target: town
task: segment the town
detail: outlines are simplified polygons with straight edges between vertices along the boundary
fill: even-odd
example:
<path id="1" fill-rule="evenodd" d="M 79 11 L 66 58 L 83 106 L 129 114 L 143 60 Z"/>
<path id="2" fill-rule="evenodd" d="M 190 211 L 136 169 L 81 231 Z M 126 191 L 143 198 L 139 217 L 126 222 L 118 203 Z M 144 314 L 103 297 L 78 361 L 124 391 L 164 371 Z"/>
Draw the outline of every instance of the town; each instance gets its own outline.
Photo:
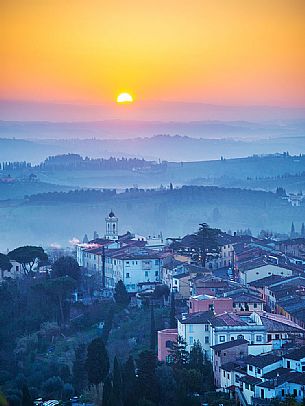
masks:
<path id="1" fill-rule="evenodd" d="M 35 404 L 64 401 L 90 403 L 99 402 L 103 405 L 254 405 L 301 405 L 305 396 L 305 238 L 292 229 L 290 238 L 281 240 L 268 235 L 252 236 L 244 232 L 224 232 L 203 223 L 182 238 L 164 238 L 161 232 L 155 236 L 142 236 L 129 231 L 121 232 L 119 218 L 111 209 L 105 218 L 105 229 L 89 240 L 88 234 L 70 250 L 29 246 L 19 247 L 5 254 L 0 254 L 0 291 L 1 321 L 9 327 L 0 334 L 2 342 L 12 333 L 17 342 L 4 343 L 0 361 L 4 368 L 0 373 L 0 383 L 4 394 L 12 404 L 25 404 L 25 398 L 35 399 Z M 37 377 L 31 368 L 32 364 L 37 366 L 48 365 L 51 370 Z M 39 306 L 39 314 L 31 320 L 25 319 L 20 306 L 30 313 Z M 8 300 L 13 304 L 6 312 Z"/>

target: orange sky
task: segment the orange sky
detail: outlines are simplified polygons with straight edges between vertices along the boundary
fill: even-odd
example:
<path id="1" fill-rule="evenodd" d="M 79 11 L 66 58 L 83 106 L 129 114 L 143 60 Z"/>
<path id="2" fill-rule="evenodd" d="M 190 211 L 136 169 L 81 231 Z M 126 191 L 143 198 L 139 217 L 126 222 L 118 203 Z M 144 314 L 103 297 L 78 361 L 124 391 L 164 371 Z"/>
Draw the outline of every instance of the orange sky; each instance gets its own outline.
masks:
<path id="1" fill-rule="evenodd" d="M 305 106 L 305 0 L 120 0 L 12 0 L 0 2 L 0 95 L 1 99 L 99 103 L 112 103 L 120 91 L 129 91 L 139 100 L 199 101 L 220 104 L 257 104 L 291 106 Z"/>

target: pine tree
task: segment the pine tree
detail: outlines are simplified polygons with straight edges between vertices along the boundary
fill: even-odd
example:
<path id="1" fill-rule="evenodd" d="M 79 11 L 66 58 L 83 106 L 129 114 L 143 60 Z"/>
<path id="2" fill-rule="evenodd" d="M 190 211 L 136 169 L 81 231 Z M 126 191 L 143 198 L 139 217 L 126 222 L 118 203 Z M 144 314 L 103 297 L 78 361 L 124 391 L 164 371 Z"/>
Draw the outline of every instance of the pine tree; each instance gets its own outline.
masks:
<path id="1" fill-rule="evenodd" d="M 87 349 L 85 344 L 80 344 L 75 350 L 75 359 L 73 363 L 72 370 L 72 377 L 73 385 L 75 389 L 77 394 L 80 395 L 88 385 L 88 382 L 86 366 L 86 353 Z"/>
<path id="2" fill-rule="evenodd" d="M 88 376 L 88 380 L 90 384 L 95 385 L 98 396 L 99 394 L 99 385 L 106 379 L 109 369 L 109 359 L 108 354 L 103 341 L 102 338 L 95 338 L 88 346 L 87 353 L 87 357 L 86 364 Z"/>
<path id="3" fill-rule="evenodd" d="M 170 311 L 170 315 L 169 326 L 172 330 L 173 329 L 177 328 L 176 311 L 175 306 L 175 295 L 173 291 L 171 294 Z"/>
<path id="4" fill-rule="evenodd" d="M 187 350 L 186 349 L 187 345 L 185 340 L 180 336 L 178 336 L 177 341 L 173 342 L 172 349 L 168 352 L 170 352 L 172 362 L 175 367 L 182 368 L 188 365 L 189 361 L 189 354 Z"/>
<path id="5" fill-rule="evenodd" d="M 119 280 L 115 287 L 114 297 L 115 301 L 120 307 L 124 308 L 128 306 L 130 302 L 130 297 L 122 280 Z"/>
<path id="6" fill-rule="evenodd" d="M 113 373 L 113 397 L 115 402 L 115 406 L 123 406 L 123 386 L 121 370 L 120 365 L 116 356 L 115 356 L 114 360 Z"/>
<path id="7" fill-rule="evenodd" d="M 150 349 L 153 351 L 155 351 L 156 347 L 156 334 L 155 321 L 154 310 L 153 303 L 151 303 L 151 323 L 150 330 L 151 328 L 150 335 Z"/>

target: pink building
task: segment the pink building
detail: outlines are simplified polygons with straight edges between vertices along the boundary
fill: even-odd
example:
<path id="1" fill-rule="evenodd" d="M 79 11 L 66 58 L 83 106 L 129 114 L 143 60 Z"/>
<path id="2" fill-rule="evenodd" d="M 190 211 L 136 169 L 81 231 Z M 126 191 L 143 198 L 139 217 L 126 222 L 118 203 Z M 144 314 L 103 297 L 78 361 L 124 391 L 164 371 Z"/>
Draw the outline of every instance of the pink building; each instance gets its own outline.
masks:
<path id="1" fill-rule="evenodd" d="M 226 312 L 233 312 L 233 302 L 232 298 L 227 297 L 223 298 L 218 298 L 214 296 L 206 295 L 197 295 L 199 296 L 194 296 L 189 299 L 188 303 L 189 309 L 189 313 L 194 313 L 212 310 L 216 314 L 220 314 Z"/>
<path id="2" fill-rule="evenodd" d="M 169 360 L 170 350 L 172 349 L 173 343 L 177 341 L 178 335 L 177 329 L 163 329 L 165 330 L 158 331 L 158 360 L 161 361 L 167 362 L 171 361 Z"/>

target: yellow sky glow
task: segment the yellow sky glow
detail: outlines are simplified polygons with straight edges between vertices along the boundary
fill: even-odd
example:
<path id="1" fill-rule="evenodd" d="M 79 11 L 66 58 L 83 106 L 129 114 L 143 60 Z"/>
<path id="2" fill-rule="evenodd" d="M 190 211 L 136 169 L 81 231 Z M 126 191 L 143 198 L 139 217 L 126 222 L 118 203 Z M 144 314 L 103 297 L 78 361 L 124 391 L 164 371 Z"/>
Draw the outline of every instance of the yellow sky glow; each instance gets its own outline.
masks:
<path id="1" fill-rule="evenodd" d="M 294 106 L 305 105 L 305 0 L 165 0 L 144 1 L 140 0 L 83 1 L 79 0 L 11 0 L 0 4 L 0 50 L 1 54 L 0 73 L 0 99 L 98 103 L 113 103 L 122 89 L 127 89 L 140 100 L 164 100 L 197 101 L 221 104 L 261 104 Z"/>

